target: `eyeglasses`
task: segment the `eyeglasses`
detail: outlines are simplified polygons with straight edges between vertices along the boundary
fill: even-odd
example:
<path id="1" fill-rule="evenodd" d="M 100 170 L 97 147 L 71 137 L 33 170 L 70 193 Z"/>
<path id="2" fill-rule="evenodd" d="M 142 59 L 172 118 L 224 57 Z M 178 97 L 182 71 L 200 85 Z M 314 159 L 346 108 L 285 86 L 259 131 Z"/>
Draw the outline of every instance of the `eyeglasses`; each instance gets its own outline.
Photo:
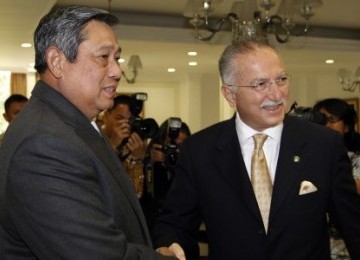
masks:
<path id="1" fill-rule="evenodd" d="M 258 92 L 263 92 L 268 89 L 272 86 L 273 82 L 275 82 L 275 85 L 279 88 L 283 87 L 288 86 L 291 80 L 291 76 L 287 74 L 284 74 L 280 76 L 273 81 L 269 79 L 262 79 L 258 81 L 253 85 L 243 86 L 227 84 L 224 84 L 231 87 L 245 87 L 250 88 Z"/>
<path id="2" fill-rule="evenodd" d="M 327 116 L 326 114 L 322 113 L 321 113 L 326 120 L 326 122 L 331 123 L 336 123 L 340 121 L 342 119 L 338 116 L 332 115 Z"/>

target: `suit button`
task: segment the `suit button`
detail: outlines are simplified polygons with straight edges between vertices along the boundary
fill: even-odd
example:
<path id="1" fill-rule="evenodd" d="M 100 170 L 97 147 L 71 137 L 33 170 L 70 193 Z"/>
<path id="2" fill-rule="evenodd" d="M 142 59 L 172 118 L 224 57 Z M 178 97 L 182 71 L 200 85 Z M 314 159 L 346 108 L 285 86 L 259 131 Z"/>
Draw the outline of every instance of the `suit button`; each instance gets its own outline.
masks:
<path id="1" fill-rule="evenodd" d="M 263 235 L 264 233 L 264 232 L 261 228 L 258 232 L 259 235 Z"/>

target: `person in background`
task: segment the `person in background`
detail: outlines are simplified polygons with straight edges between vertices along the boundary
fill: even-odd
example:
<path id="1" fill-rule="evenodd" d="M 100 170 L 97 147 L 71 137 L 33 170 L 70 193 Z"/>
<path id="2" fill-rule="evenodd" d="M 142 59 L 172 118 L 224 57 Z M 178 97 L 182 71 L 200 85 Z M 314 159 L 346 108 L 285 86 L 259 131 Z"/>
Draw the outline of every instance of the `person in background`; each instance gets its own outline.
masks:
<path id="1" fill-rule="evenodd" d="M 143 194 L 144 182 L 144 175 L 143 171 L 144 167 L 144 160 L 147 144 L 147 140 L 140 137 L 137 133 L 132 131 L 130 121 L 133 116 L 130 109 L 131 101 L 131 97 L 127 95 L 119 95 L 114 98 L 114 105 L 103 113 L 102 118 L 102 124 L 101 129 L 102 131 L 108 139 L 113 149 L 117 154 L 134 186 L 136 193 L 139 199 Z"/>
<path id="2" fill-rule="evenodd" d="M 5 112 L 3 114 L 4 119 L 9 123 L 12 121 L 23 108 L 28 100 L 29 99 L 25 96 L 20 94 L 12 94 L 5 100 L 4 104 L 4 108 Z M 0 145 L 1 145 L 5 132 L 0 135 Z"/>
<path id="3" fill-rule="evenodd" d="M 93 120 L 102 111 L 111 108 L 122 73 L 118 62 L 121 52 L 114 26 L 118 24 L 118 18 L 106 11 L 82 6 L 68 6 L 61 8 L 55 8 L 41 19 L 34 33 L 35 59 L 35 67 L 40 77 L 27 104 L 18 116 L 9 126 L 0 151 L 0 259 L 37 259 L 41 260 L 58 259 L 119 259 L 167 259 L 153 250 L 152 243 L 142 210 L 131 183 L 121 164 L 109 143 L 104 137 Z M 179 259 L 184 259 L 182 249 L 172 246 L 169 251 L 175 252 Z"/>
<path id="4" fill-rule="evenodd" d="M 152 232 L 155 222 L 160 212 L 162 203 L 170 186 L 172 178 L 174 165 L 176 162 L 176 158 L 179 152 L 180 147 L 184 140 L 191 135 L 190 129 L 185 122 L 181 121 L 181 125 L 178 129 L 178 134 L 174 140 L 175 145 L 172 151 L 173 156 L 170 162 L 166 163 L 166 155 L 165 148 L 171 141 L 169 135 L 169 124 L 168 126 L 169 118 L 160 125 L 157 135 L 151 139 L 148 145 L 145 158 L 145 179 L 146 181 L 144 187 L 145 192 L 143 197 L 140 201 L 149 227 L 150 233 Z"/>
<path id="5" fill-rule="evenodd" d="M 275 260 L 302 259 L 311 260 L 330 259 L 329 233 L 327 219 L 328 214 L 335 220 L 347 244 L 352 259 L 360 259 L 360 198 L 357 194 L 351 172 L 351 165 L 341 136 L 333 131 L 315 123 L 295 117 L 286 116 L 289 88 L 291 78 L 275 49 L 266 43 L 256 39 L 244 39 L 225 48 L 219 61 L 219 68 L 222 81 L 221 91 L 230 106 L 236 108 L 236 115 L 230 119 L 211 126 L 192 135 L 183 143 L 176 167 L 173 181 L 154 229 L 154 244 L 157 251 L 170 254 L 167 247 L 175 244 L 182 248 L 187 256 L 188 248 L 192 246 L 202 220 L 206 226 L 209 250 L 208 257 L 213 260 L 234 259 L 261 260 Z"/>
<path id="6" fill-rule="evenodd" d="M 344 138 L 345 145 L 348 151 L 348 155 L 352 162 L 352 172 L 356 185 L 358 194 L 360 195 L 360 136 L 358 132 L 356 132 L 355 128 L 357 121 L 357 117 L 355 109 L 345 101 L 337 98 L 328 98 L 317 102 L 313 107 L 313 111 L 319 113 L 323 114 L 326 119 L 326 127 L 336 131 Z M 330 219 L 330 237 L 331 255 L 332 259 L 350 259 L 350 257 L 344 242 L 336 228 L 334 223 Z"/>
<path id="7" fill-rule="evenodd" d="M 167 192 L 171 184 L 172 178 L 174 173 L 174 169 L 177 159 L 181 145 L 191 134 L 190 128 L 185 122 L 181 121 L 181 126 L 179 127 L 177 136 L 172 141 L 169 135 L 169 119 L 163 122 L 160 126 L 159 131 L 156 137 L 152 138 L 148 146 L 147 157 L 147 164 L 152 164 L 152 178 L 154 183 L 153 192 L 153 197 L 161 203 L 165 198 Z M 174 148 L 168 145 L 172 142 L 174 143 Z M 171 152 L 166 148 L 171 147 Z"/>

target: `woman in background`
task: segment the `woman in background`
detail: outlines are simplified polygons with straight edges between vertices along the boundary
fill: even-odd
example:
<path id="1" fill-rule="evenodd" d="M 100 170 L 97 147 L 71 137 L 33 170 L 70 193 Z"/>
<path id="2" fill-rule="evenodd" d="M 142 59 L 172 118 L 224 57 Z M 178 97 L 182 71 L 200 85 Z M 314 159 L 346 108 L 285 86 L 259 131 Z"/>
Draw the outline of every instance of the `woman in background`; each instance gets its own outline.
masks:
<path id="1" fill-rule="evenodd" d="M 325 126 L 334 130 L 341 134 L 344 138 L 345 145 L 348 151 L 348 155 L 352 162 L 353 172 L 353 176 L 355 181 L 358 194 L 360 195 L 360 136 L 358 132 L 356 132 L 355 128 L 357 120 L 357 116 L 354 108 L 345 101 L 337 98 L 329 98 L 317 102 L 312 109 L 316 112 L 323 114 L 326 119 L 326 124 Z M 350 259 L 344 242 L 330 220 L 330 236 L 331 256 L 333 260 L 344 259 Z"/>

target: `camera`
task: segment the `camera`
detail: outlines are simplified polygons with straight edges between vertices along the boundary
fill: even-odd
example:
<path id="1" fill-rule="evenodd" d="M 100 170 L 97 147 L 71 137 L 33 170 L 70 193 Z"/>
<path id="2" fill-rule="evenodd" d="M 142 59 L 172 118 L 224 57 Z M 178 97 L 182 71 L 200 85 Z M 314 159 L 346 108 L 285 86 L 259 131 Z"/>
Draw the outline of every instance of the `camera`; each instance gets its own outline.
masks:
<path id="1" fill-rule="evenodd" d="M 165 159 L 164 161 L 165 167 L 169 170 L 167 171 L 173 172 L 174 170 L 175 164 L 176 164 L 179 152 L 179 148 L 175 141 L 179 135 L 182 122 L 180 118 L 174 117 L 170 117 L 168 120 L 167 136 L 168 136 L 170 140 L 169 143 L 164 146 L 163 151 L 165 155 Z"/>
<path id="2" fill-rule="evenodd" d="M 312 108 L 310 107 L 301 107 L 297 106 L 297 102 L 295 101 L 292 105 L 288 113 L 289 116 L 293 116 L 312 122 L 322 125 L 326 125 L 326 117 L 322 113 L 314 112 Z"/>
<path id="3" fill-rule="evenodd" d="M 132 115 L 132 116 L 129 121 L 130 126 L 132 132 L 136 132 L 142 139 L 151 138 L 155 137 L 158 133 L 159 127 L 157 123 L 153 118 L 149 118 L 143 119 L 140 115 L 141 112 L 143 108 L 143 104 L 147 99 L 147 93 L 135 93 L 131 95 L 130 96 L 130 111 Z"/>

